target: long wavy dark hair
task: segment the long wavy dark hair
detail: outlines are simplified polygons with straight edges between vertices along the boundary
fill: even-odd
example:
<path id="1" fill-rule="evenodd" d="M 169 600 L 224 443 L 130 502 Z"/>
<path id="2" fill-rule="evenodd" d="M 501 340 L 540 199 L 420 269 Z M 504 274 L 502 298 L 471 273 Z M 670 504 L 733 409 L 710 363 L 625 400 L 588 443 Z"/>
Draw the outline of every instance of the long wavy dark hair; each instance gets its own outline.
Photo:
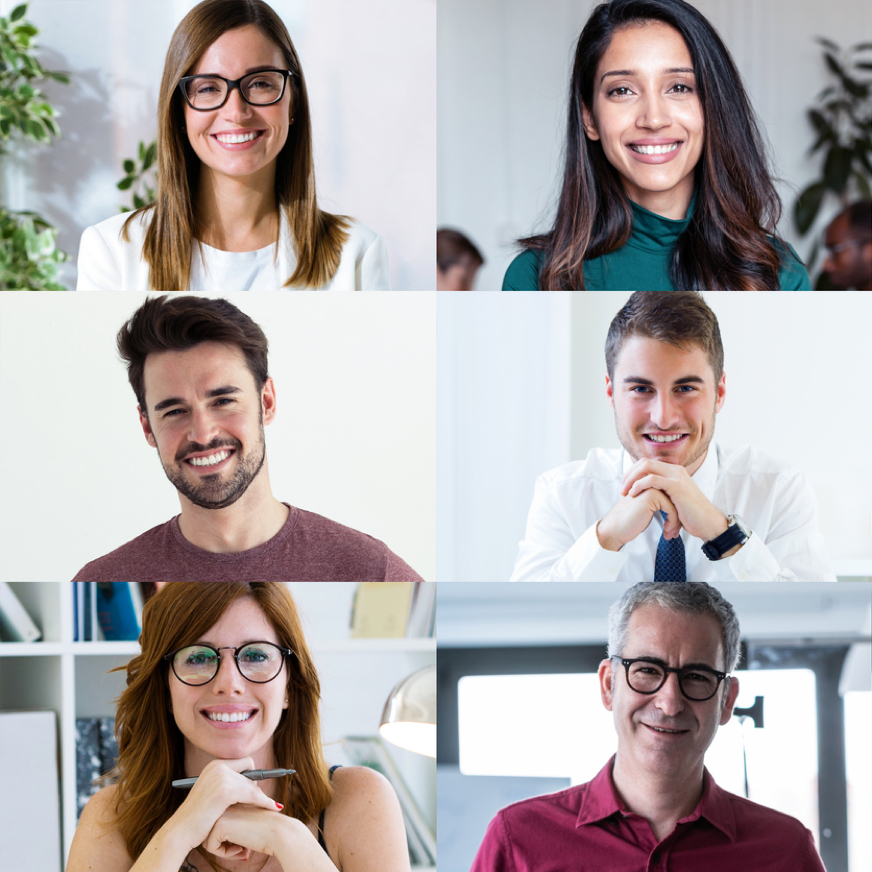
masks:
<path id="1" fill-rule="evenodd" d="M 570 88 L 564 174 L 555 222 L 551 232 L 518 240 L 523 247 L 543 253 L 539 279 L 540 290 L 584 290 L 583 263 L 623 247 L 629 239 L 634 214 L 620 177 L 605 155 L 601 142 L 586 139 L 583 124 L 583 106 L 592 111 L 596 70 L 616 31 L 631 25 L 660 20 L 681 33 L 691 55 L 704 122 L 705 141 L 701 158 L 695 169 L 696 203 L 692 219 L 678 238 L 669 267 L 670 280 L 677 290 L 778 290 L 781 255 L 788 247 L 774 232 L 783 208 L 768 169 L 764 143 L 741 78 L 726 46 L 703 14 L 683 0 L 610 0 L 595 7 L 577 42 Z"/>

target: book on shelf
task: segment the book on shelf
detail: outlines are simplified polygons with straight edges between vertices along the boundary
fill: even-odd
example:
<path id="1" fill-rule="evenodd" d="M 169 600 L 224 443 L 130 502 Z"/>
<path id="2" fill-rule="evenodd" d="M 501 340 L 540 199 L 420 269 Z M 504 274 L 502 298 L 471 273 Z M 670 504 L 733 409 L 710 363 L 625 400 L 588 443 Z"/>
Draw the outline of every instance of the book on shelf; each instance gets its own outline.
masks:
<path id="1" fill-rule="evenodd" d="M 42 637 L 42 633 L 7 582 L 0 582 L 0 637 L 4 641 L 27 642 L 37 641 Z"/>
<path id="2" fill-rule="evenodd" d="M 12 870 L 38 870 L 42 872 L 60 872 L 61 866 L 59 778 L 56 739 L 57 728 L 56 715 L 53 711 L 0 712 L 0 767 L 4 788 L 0 793 L 0 825 L 2 829 L 2 868 Z"/>
<path id="3" fill-rule="evenodd" d="M 345 738 L 342 743 L 345 758 L 350 765 L 366 766 L 382 774 L 391 784 L 399 800 L 406 829 L 411 866 L 436 867 L 436 834 L 428 824 L 418 804 L 380 737 L 376 736 L 363 737 L 355 736 Z"/>
<path id="4" fill-rule="evenodd" d="M 118 753 L 118 747 L 115 738 L 115 719 L 111 717 L 77 718 L 75 724 L 77 820 L 88 800 L 103 786 L 95 780 L 112 770 L 116 764 Z"/>
<path id="5" fill-rule="evenodd" d="M 144 593 L 139 582 L 73 582 L 73 641 L 104 641 L 137 640 L 141 630 Z"/>
<path id="6" fill-rule="evenodd" d="M 351 623 L 351 638 L 386 638 L 425 637 L 433 634 L 435 609 L 435 584 L 420 582 L 360 582 L 356 590 L 352 606 Z"/>

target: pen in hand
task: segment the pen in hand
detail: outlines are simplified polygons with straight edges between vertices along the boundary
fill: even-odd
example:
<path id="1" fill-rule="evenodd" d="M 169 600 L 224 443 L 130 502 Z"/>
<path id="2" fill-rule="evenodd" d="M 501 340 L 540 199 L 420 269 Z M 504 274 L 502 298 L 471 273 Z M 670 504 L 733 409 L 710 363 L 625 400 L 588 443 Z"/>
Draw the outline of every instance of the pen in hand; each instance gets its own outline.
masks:
<path id="1" fill-rule="evenodd" d="M 257 770 L 246 770 L 240 773 L 240 774 L 253 781 L 260 781 L 284 776 L 294 774 L 296 770 L 290 769 L 274 769 L 266 770 L 261 769 Z M 172 781 L 172 786 L 176 788 L 189 789 L 198 781 L 197 777 L 180 779 Z"/>

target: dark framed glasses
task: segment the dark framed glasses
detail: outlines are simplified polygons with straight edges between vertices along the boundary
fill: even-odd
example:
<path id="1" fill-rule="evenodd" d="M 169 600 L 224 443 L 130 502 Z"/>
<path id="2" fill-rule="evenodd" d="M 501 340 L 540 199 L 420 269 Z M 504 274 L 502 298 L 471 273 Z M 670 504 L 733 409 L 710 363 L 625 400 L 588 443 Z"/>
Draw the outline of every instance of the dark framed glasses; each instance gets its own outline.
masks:
<path id="1" fill-rule="evenodd" d="M 222 657 L 221 650 L 233 650 L 237 667 L 243 678 L 254 683 L 266 683 L 276 678 L 280 673 L 285 657 L 293 653 L 291 649 L 281 647 L 269 642 L 256 641 L 237 648 L 227 646 L 219 648 L 203 644 L 188 646 L 164 656 L 164 660 L 170 662 L 172 670 L 178 679 L 187 685 L 196 686 L 207 684 L 217 675 Z"/>
<path id="2" fill-rule="evenodd" d="M 704 666 L 690 666 L 681 668 L 669 667 L 660 661 L 643 658 L 625 659 L 613 654 L 610 659 L 620 661 L 625 668 L 628 686 L 637 693 L 649 695 L 657 692 L 663 687 L 670 672 L 677 674 L 680 690 L 685 697 L 694 701 L 706 701 L 715 695 L 722 681 L 730 675 Z"/>
<path id="3" fill-rule="evenodd" d="M 189 106 L 196 111 L 209 111 L 221 108 L 226 102 L 231 91 L 236 88 L 248 104 L 259 106 L 270 105 L 279 102 L 283 97 L 289 76 L 296 75 L 292 71 L 275 69 L 255 72 L 236 80 L 231 80 L 215 75 L 195 75 L 182 78 L 178 86 Z"/>

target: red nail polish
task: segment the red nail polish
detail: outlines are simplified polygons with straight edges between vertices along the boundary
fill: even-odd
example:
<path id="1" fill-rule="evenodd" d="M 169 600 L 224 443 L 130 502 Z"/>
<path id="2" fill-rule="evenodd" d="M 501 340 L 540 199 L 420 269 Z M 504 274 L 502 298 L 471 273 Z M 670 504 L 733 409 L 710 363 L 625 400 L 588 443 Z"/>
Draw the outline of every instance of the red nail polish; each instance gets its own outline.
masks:
<path id="1" fill-rule="evenodd" d="M 284 806 L 281 804 L 277 802 L 275 804 L 279 810 L 283 810 Z"/>

